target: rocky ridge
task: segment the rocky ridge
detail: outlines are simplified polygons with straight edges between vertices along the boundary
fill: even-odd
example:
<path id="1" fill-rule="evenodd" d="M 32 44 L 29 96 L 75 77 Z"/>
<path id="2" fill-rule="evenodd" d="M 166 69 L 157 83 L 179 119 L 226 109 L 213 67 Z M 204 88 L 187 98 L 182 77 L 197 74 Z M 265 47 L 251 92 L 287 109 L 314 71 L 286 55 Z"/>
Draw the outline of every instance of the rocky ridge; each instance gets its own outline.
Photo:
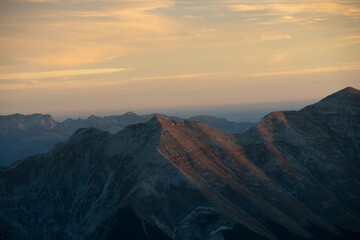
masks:
<path id="1" fill-rule="evenodd" d="M 242 134 L 231 135 L 197 121 L 187 120 L 182 122 L 158 116 L 145 123 L 130 125 L 115 135 L 92 128 L 78 130 L 68 142 L 59 144 L 48 153 L 31 157 L 0 169 L 0 229 L 0 233 L 12 239 L 58 239 L 115 239 L 119 236 L 125 236 L 129 239 L 232 239 L 242 237 L 249 239 L 358 239 L 360 231 L 360 165 L 360 97 L 359 90 L 347 88 L 299 111 L 275 112 L 269 114 L 255 127 Z M 133 222 L 131 226 L 126 225 L 127 221 Z"/>

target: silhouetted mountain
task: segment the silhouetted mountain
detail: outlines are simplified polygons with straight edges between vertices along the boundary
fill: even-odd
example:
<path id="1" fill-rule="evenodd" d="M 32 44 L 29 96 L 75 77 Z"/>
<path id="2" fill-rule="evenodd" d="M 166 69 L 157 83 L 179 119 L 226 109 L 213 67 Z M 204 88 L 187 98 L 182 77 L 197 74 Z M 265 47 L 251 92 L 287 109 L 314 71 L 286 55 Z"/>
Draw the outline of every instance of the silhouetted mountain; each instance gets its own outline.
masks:
<path id="1" fill-rule="evenodd" d="M 243 134 L 231 135 L 198 121 L 186 120 L 182 122 L 159 116 L 153 117 L 150 121 L 128 126 L 115 135 L 92 128 L 81 129 L 72 135 L 68 142 L 59 144 L 48 153 L 27 158 L 0 169 L 0 235 L 12 239 L 216 239 L 360 239 L 360 95 L 358 90 L 347 88 L 299 111 L 273 112 L 264 117 L 260 123 Z"/>

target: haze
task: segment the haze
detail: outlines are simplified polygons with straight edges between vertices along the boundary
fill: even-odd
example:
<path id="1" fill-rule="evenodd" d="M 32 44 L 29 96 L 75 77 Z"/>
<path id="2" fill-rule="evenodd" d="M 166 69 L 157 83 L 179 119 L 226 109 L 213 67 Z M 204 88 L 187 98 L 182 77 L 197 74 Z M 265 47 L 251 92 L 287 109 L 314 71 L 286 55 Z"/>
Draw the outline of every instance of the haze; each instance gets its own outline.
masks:
<path id="1" fill-rule="evenodd" d="M 190 1 L 134 0 L 130 1 L 100 0 L 0 0 L 0 114 L 43 112 L 47 113 L 96 112 L 108 113 L 118 111 L 157 111 L 161 109 L 200 109 L 204 106 L 246 105 L 253 106 L 257 104 L 287 102 L 292 105 L 320 98 L 348 86 L 360 88 L 360 1 L 242 1 L 204 0 Z"/>

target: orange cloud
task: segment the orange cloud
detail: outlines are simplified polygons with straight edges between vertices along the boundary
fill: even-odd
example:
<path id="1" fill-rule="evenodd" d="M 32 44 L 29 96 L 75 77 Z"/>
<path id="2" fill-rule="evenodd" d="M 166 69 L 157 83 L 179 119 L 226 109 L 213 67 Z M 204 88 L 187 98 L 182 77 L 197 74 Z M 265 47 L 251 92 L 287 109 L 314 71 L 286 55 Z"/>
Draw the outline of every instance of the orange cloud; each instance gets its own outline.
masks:
<path id="1" fill-rule="evenodd" d="M 360 35 L 350 35 L 343 38 L 345 40 L 359 40 L 360 39 Z"/>
<path id="2" fill-rule="evenodd" d="M 262 35 L 261 38 L 261 40 L 266 41 L 278 40 L 287 39 L 291 39 L 291 36 L 289 35 Z"/>
<path id="3" fill-rule="evenodd" d="M 104 5 L 91 11 L 87 10 L 70 10 L 58 9 L 44 10 L 39 14 L 35 14 L 26 21 L 17 21 L 7 20 L 7 24 L 0 27 L 6 29 L 13 25 L 17 30 L 15 35 L 6 36 L 6 31 L 2 31 L 0 38 L 1 51 L 4 58 L 19 61 L 24 61 L 30 64 L 69 67 L 106 61 L 110 59 L 123 56 L 131 52 L 135 52 L 150 48 L 155 45 L 164 46 L 172 40 L 176 40 L 173 33 L 179 25 L 167 17 L 152 12 L 153 10 L 173 6 L 172 2 L 161 0 L 152 0 L 148 1 L 134 1 L 121 4 L 114 2 L 108 6 Z M 100 20 L 92 17 L 99 17 L 104 19 Z M 31 33 L 27 30 L 31 28 Z"/>
<path id="4" fill-rule="evenodd" d="M 354 16 L 355 15 L 360 16 L 360 10 L 357 5 L 353 4 L 349 5 L 334 3 L 327 3 L 321 2 L 319 3 L 290 3 L 286 4 L 282 3 L 283 4 L 264 4 L 246 5 L 242 4 L 236 5 L 232 5 L 228 6 L 228 10 L 235 12 L 245 12 L 264 11 L 268 12 L 286 14 L 290 14 L 306 12 L 318 13 L 337 14 L 350 15 Z"/>
<path id="5" fill-rule="evenodd" d="M 25 2 L 32 2 L 37 3 L 52 2 L 56 2 L 56 0 L 22 0 Z"/>
<path id="6" fill-rule="evenodd" d="M 24 80 L 29 79 L 35 79 L 50 78 L 66 76 L 90 75 L 93 74 L 112 73 L 127 70 L 124 68 L 106 68 L 104 69 L 85 69 L 63 70 L 56 71 L 42 72 L 38 72 L 20 73 L 0 74 L 0 80 L 16 79 L 20 79 Z"/>
<path id="7" fill-rule="evenodd" d="M 289 55 L 288 51 L 284 51 L 284 52 L 279 53 L 272 56 L 271 57 L 270 61 L 270 65 L 276 65 L 285 61 L 289 56 Z"/>
<path id="8" fill-rule="evenodd" d="M 181 16 L 184 18 L 191 19 L 201 19 L 204 17 L 200 16 L 186 15 Z"/>
<path id="9" fill-rule="evenodd" d="M 244 75 L 244 77 L 268 77 L 273 76 L 292 75 L 298 75 L 315 73 L 328 72 L 348 71 L 351 70 L 359 70 L 360 68 L 360 64 L 354 64 L 356 65 L 340 66 L 332 66 L 328 67 L 310 68 L 306 69 L 290 70 L 286 71 L 272 72 L 256 73 Z"/>
<path id="10" fill-rule="evenodd" d="M 36 85 L 40 84 L 40 82 L 36 80 L 31 80 L 29 83 L 29 85 Z"/>

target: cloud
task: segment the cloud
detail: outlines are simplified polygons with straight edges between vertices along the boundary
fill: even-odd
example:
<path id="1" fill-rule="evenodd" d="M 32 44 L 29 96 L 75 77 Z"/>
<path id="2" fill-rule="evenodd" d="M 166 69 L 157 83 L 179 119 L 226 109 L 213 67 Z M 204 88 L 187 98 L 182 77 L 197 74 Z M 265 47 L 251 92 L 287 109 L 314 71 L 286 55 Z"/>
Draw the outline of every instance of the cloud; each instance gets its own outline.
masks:
<path id="1" fill-rule="evenodd" d="M 175 75 L 157 76 L 141 77 L 135 78 L 131 78 L 122 80 L 118 80 L 117 82 L 126 83 L 126 82 L 139 81 L 158 80 L 162 80 L 179 79 L 197 78 L 200 77 L 212 75 L 209 73 L 197 73 L 195 74 L 181 74 Z M 112 82 L 114 82 L 113 80 Z"/>
<path id="2" fill-rule="evenodd" d="M 24 0 L 22 1 L 26 2 L 41 3 L 50 2 L 54 2 L 57 0 Z"/>
<path id="3" fill-rule="evenodd" d="M 298 75 L 315 73 L 330 72 L 346 71 L 353 70 L 360 70 L 360 64 L 353 64 L 355 65 L 341 66 L 334 66 L 326 67 L 312 68 L 304 69 L 292 70 L 284 71 L 272 72 L 256 73 L 244 75 L 244 77 L 268 77 L 273 76 L 294 75 Z"/>
<path id="4" fill-rule="evenodd" d="M 341 39 L 348 40 L 359 40 L 360 39 L 360 35 L 351 35 L 347 36 Z"/>
<path id="5" fill-rule="evenodd" d="M 284 16 L 280 19 L 285 20 L 291 20 L 295 18 L 292 16 L 286 15 L 288 16 Z"/>
<path id="6" fill-rule="evenodd" d="M 228 7 L 231 11 L 238 12 L 243 12 L 256 11 L 267 10 L 269 7 L 265 5 L 232 5 Z"/>
<path id="7" fill-rule="evenodd" d="M 270 65 L 276 65 L 285 61 L 289 56 L 289 55 L 288 51 L 285 51 L 280 53 L 272 55 L 270 61 Z"/>
<path id="8" fill-rule="evenodd" d="M 43 48 L 43 49 L 39 46 L 40 48 L 38 52 L 34 52 L 32 55 L 25 57 L 19 56 L 18 59 L 26 62 L 38 65 L 45 65 L 67 67 L 78 66 L 80 65 L 93 63 L 106 61 L 116 57 L 124 56 L 127 53 L 133 49 L 129 48 L 125 48 L 124 46 L 117 46 L 109 45 L 101 43 L 93 43 L 83 42 L 83 44 L 80 42 L 75 42 L 71 44 L 66 44 L 53 42 L 51 45 L 51 49 Z M 44 43 L 48 43 L 45 40 Z M 34 46 L 35 49 L 38 46 Z"/>
<path id="9" fill-rule="evenodd" d="M 159 9 L 171 7 L 175 3 L 165 0 L 150 0 L 148 1 L 107 1 L 96 3 L 92 1 L 77 1 L 75 7 L 68 6 L 72 1 L 61 3 L 56 2 L 50 7 L 46 6 L 39 8 L 30 8 L 19 2 L 18 11 L 9 8 L 9 17 L 0 16 L 0 27 L 1 31 L 0 40 L 0 50 L 2 54 L 0 61 L 13 61 L 38 65 L 43 65 L 67 67 L 80 66 L 85 64 L 101 62 L 131 53 L 150 49 L 154 46 L 165 47 L 170 44 L 174 44 L 177 39 L 175 33 L 179 26 L 172 18 L 152 11 Z"/>
<path id="10" fill-rule="evenodd" d="M 32 80 L 27 84 L 32 85 L 36 85 L 40 84 L 40 82 L 36 80 Z"/>
<path id="11" fill-rule="evenodd" d="M 269 41 L 278 40 L 287 39 L 291 39 L 291 36 L 289 35 L 262 35 L 261 38 L 262 41 Z"/>
<path id="12" fill-rule="evenodd" d="M 204 17 L 200 16 L 186 15 L 181 16 L 184 18 L 191 19 L 201 19 Z"/>
<path id="13" fill-rule="evenodd" d="M 70 75 L 56 74 L 52 72 L 51 77 L 55 77 L 50 81 L 36 80 L 30 76 L 37 76 L 29 73 L 29 75 L 24 78 L 20 81 L 15 81 L 15 75 L 12 81 L 7 79 L 0 82 L 1 90 L 6 90 L 35 89 L 50 89 L 54 90 L 67 89 L 83 89 L 110 88 L 115 86 L 118 87 L 127 87 L 127 84 L 135 82 L 140 82 L 141 87 L 146 84 L 155 86 L 156 83 L 160 81 L 163 83 L 165 82 L 169 82 L 169 80 L 184 80 L 188 79 L 190 81 L 204 77 L 209 76 L 214 74 L 212 73 L 204 73 L 182 74 L 169 75 L 153 76 L 149 76 L 129 78 L 122 78 L 106 79 L 100 78 L 82 80 L 84 79 L 69 78 Z M 78 75 L 85 75 L 86 71 L 84 69 L 84 74 L 75 74 Z M 47 73 L 40 73 L 43 75 L 50 75 Z M 178 81 L 173 81 L 174 84 Z M 0 78 L 1 81 L 1 75 Z"/>
<path id="14" fill-rule="evenodd" d="M 320 22 L 327 20 L 329 18 L 315 18 L 312 20 Z"/>
<path id="15" fill-rule="evenodd" d="M 327 3 L 323 2 L 317 3 L 297 3 L 289 2 L 291 3 L 271 4 L 263 4 L 245 5 L 241 4 L 237 5 L 232 5 L 228 6 L 228 10 L 235 12 L 268 12 L 282 14 L 288 14 L 305 13 L 307 12 L 316 13 L 339 14 L 353 16 L 360 16 L 360 8 L 355 4 L 349 4 Z"/>
<path id="16" fill-rule="evenodd" d="M 82 75 L 101 74 L 118 72 L 126 70 L 125 68 L 105 68 L 103 69 L 88 69 L 66 70 L 53 71 L 45 72 L 38 72 L 20 73 L 0 74 L 0 80 L 19 79 L 25 80 L 29 80 L 30 79 L 34 81 L 33 83 L 38 82 L 33 80 L 36 79 L 51 78 L 58 77 L 77 76 Z"/>

